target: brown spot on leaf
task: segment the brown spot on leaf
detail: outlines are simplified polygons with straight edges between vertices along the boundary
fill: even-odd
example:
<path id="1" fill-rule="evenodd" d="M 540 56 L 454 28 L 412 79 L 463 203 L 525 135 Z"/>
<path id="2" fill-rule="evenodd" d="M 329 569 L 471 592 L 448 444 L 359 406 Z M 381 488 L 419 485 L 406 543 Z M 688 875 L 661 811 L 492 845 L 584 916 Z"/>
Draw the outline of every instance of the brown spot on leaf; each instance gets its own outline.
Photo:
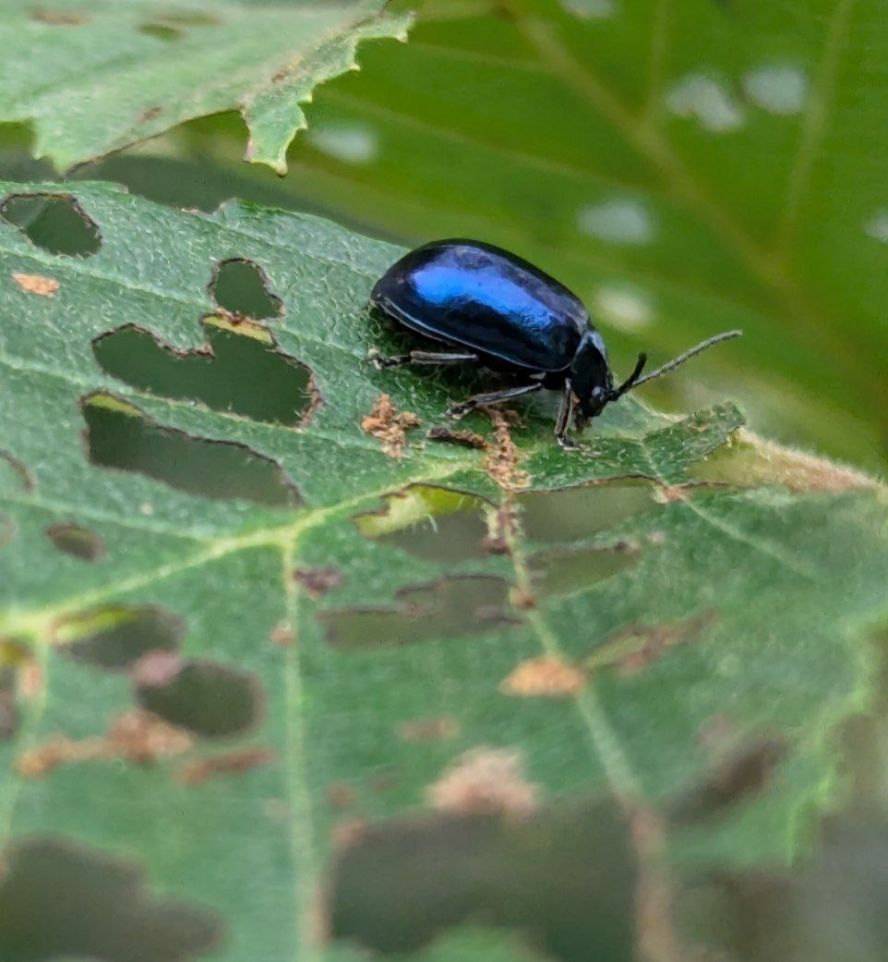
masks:
<path id="1" fill-rule="evenodd" d="M 241 775 L 256 768 L 270 764 L 274 759 L 274 755 L 270 750 L 260 747 L 253 747 L 224 753 L 191 761 L 181 766 L 176 774 L 177 779 L 183 783 L 192 786 L 200 785 L 215 777 L 224 776 Z"/>
<path id="2" fill-rule="evenodd" d="M 78 764 L 91 761 L 123 760 L 142 765 L 152 764 L 160 759 L 180 754 L 191 748 L 192 740 L 188 734 L 148 712 L 135 710 L 122 713 L 114 718 L 105 735 L 78 740 L 58 735 L 20 755 L 16 763 L 16 770 L 22 777 L 31 778 L 43 777 L 62 765 Z"/>
<path id="3" fill-rule="evenodd" d="M 562 697 L 576 695 L 585 686 L 585 675 L 581 670 L 557 657 L 545 656 L 521 662 L 501 683 L 500 690 L 505 694 L 520 697 Z"/>
<path id="4" fill-rule="evenodd" d="M 701 485 L 687 484 L 678 484 L 674 485 L 666 484 L 660 484 L 653 489 L 652 496 L 654 501 L 660 504 L 666 504 L 688 500 L 688 490 Z"/>
<path id="5" fill-rule="evenodd" d="M 709 774 L 699 785 L 695 786 L 674 804 L 672 811 L 672 820 L 678 824 L 687 824 L 723 814 L 726 810 L 752 795 L 762 792 L 771 781 L 775 769 L 786 755 L 787 747 L 784 739 L 777 736 L 764 736 L 757 738 L 738 748 L 716 763 Z"/>
<path id="6" fill-rule="evenodd" d="M 318 598 L 342 584 L 342 574 L 337 568 L 332 567 L 298 568 L 294 570 L 293 576 L 311 598 Z"/>
<path id="7" fill-rule="evenodd" d="M 341 851 L 349 848 L 361 842 L 367 833 L 368 826 L 366 820 L 356 817 L 343 819 L 334 826 L 332 834 L 332 846 L 335 851 Z"/>
<path id="8" fill-rule="evenodd" d="M 338 809 L 347 809 L 352 807 L 355 802 L 355 793 L 349 785 L 343 782 L 337 782 L 328 786 L 326 790 L 326 796 L 328 805 L 333 808 Z"/>
<path id="9" fill-rule="evenodd" d="M 448 716 L 411 720 L 397 726 L 396 733 L 401 740 L 409 742 L 418 742 L 444 740 L 455 737 L 459 732 L 459 724 L 453 717 Z"/>
<path id="10" fill-rule="evenodd" d="M 488 446 L 485 468 L 497 485 L 505 492 L 513 492 L 525 489 L 530 485 L 530 475 L 519 467 L 521 455 L 511 436 L 509 419 L 506 412 L 493 407 L 486 409 L 494 429 L 495 442 Z"/>
<path id="11" fill-rule="evenodd" d="M 421 421 L 417 415 L 411 412 L 398 412 L 388 394 L 382 393 L 369 414 L 362 419 L 361 424 L 362 430 L 381 441 L 384 453 L 393 458 L 402 458 L 407 440 L 407 431 L 420 425 Z"/>
<path id="12" fill-rule="evenodd" d="M 704 630 L 717 620 L 717 612 L 710 610 L 698 616 L 662 625 L 633 625 L 617 633 L 594 652 L 587 662 L 587 667 L 594 667 L 615 661 L 621 675 L 634 674 L 660 659 L 667 650 L 693 641 Z"/>
<path id="13" fill-rule="evenodd" d="M 523 818 L 534 814 L 539 806 L 539 787 L 527 781 L 519 751 L 487 747 L 479 747 L 463 754 L 451 764 L 437 781 L 427 788 L 426 797 L 433 808 L 439 811 L 462 816 L 485 814 L 503 814 Z"/>
<path id="14" fill-rule="evenodd" d="M 85 13 L 39 7 L 31 9 L 30 16 L 32 20 L 55 26 L 79 26 L 90 22 L 92 17 Z"/>
<path id="15" fill-rule="evenodd" d="M 138 123 L 141 124 L 147 123 L 157 118 L 163 111 L 163 106 L 155 105 L 144 110 L 138 119 Z"/>
<path id="16" fill-rule="evenodd" d="M 483 546 L 489 553 L 497 555 L 508 554 L 510 550 L 510 544 L 517 534 L 518 510 L 512 500 L 508 500 L 499 506 L 495 512 L 489 512 L 487 516 L 488 528 L 488 533 L 483 542 Z"/>
<path id="17" fill-rule="evenodd" d="M 45 297 L 54 297 L 60 287 L 60 283 L 55 279 L 41 275 L 13 272 L 11 277 L 23 292 Z"/>
<path id="18" fill-rule="evenodd" d="M 288 621 L 280 621 L 272 630 L 270 634 L 270 640 L 276 645 L 283 647 L 289 647 L 296 643 L 296 632 Z"/>
<path id="19" fill-rule="evenodd" d="M 105 546 L 101 538 L 92 531 L 79 525 L 63 523 L 52 525 L 47 529 L 46 534 L 58 550 L 73 557 L 87 561 L 95 561 L 104 554 Z"/>
<path id="20" fill-rule="evenodd" d="M 483 450 L 487 448 L 487 441 L 481 434 L 468 430 L 456 430 L 443 426 L 434 426 L 426 433 L 429 440 L 452 443 L 467 448 Z"/>

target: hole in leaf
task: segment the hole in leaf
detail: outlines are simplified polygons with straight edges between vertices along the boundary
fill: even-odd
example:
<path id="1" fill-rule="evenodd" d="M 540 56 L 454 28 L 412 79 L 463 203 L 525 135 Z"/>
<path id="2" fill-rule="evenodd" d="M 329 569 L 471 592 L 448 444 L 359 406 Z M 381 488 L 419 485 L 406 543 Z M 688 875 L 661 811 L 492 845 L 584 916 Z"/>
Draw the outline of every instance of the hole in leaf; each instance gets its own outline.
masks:
<path id="1" fill-rule="evenodd" d="M 87 257 L 97 253 L 101 245 L 100 231 L 97 225 L 83 210 L 75 199 L 69 195 L 21 194 L 8 197 L 0 206 L 0 217 L 17 227 L 37 246 L 53 254 L 82 257 Z"/>
<path id="2" fill-rule="evenodd" d="M 160 22 L 148 22 L 139 26 L 139 32 L 163 41 L 173 41 L 179 39 L 182 35 L 182 31 L 168 24 Z"/>
<path id="3" fill-rule="evenodd" d="M 565 595 L 574 593 L 615 575 L 638 561 L 639 551 L 632 545 L 621 543 L 613 546 L 586 550 L 539 553 L 528 559 L 536 590 L 541 595 Z"/>
<path id="4" fill-rule="evenodd" d="M 178 649 L 185 632 L 185 624 L 166 609 L 156 606 L 130 606 L 110 605 L 89 610 L 65 619 L 56 626 L 54 640 L 65 654 L 81 662 L 109 670 L 125 670 L 149 652 L 160 650 L 168 651 Z"/>
<path id="5" fill-rule="evenodd" d="M 231 315 L 259 320 L 279 318 L 283 312 L 283 304 L 277 296 L 270 292 L 268 279 L 260 267 L 250 260 L 238 258 L 224 261 L 219 264 L 210 284 L 210 292 L 219 307 Z"/>
<path id="6" fill-rule="evenodd" d="M 633 958 L 637 865 L 627 827 L 613 803 L 602 801 L 549 809 L 532 818 L 518 819 L 496 816 L 441 817 L 394 821 L 364 827 L 341 851 L 333 873 L 329 911 L 333 937 L 353 939 L 373 949 L 390 954 L 416 951 L 448 928 L 470 922 L 518 929 L 540 946 L 545 957 L 564 962 Z"/>
<path id="7" fill-rule="evenodd" d="M 414 485 L 386 497 L 386 506 L 382 511 L 362 514 L 354 519 L 359 531 L 365 536 L 383 541 L 402 549 L 417 558 L 442 562 L 455 562 L 485 557 L 484 540 L 488 532 L 482 513 L 483 502 L 477 498 L 453 490 L 423 485 Z"/>
<path id="8" fill-rule="evenodd" d="M 49 527 L 46 533 L 56 548 L 65 553 L 82 560 L 91 561 L 97 560 L 104 554 L 105 548 L 104 543 L 100 537 L 89 529 L 73 524 L 57 524 Z"/>
<path id="9" fill-rule="evenodd" d="M 35 838 L 12 846 L 4 855 L 4 872 L 0 886 L 0 958 L 17 962 L 40 962 L 61 957 L 101 960 L 105 962 L 187 962 L 208 951 L 221 937 L 221 924 L 213 914 L 183 902 L 153 896 L 145 887 L 141 871 L 134 864 L 114 858 L 98 850 L 49 838 Z"/>
<path id="10" fill-rule="evenodd" d="M 109 394 L 95 394 L 83 399 L 82 408 L 86 424 L 90 460 L 95 464 L 140 473 L 188 493 L 215 499 L 244 499 L 268 506 L 291 507 L 299 502 L 298 494 L 277 463 L 240 444 L 195 437 L 178 430 L 162 427 L 147 419 L 138 408 Z"/>
<path id="11" fill-rule="evenodd" d="M 172 724 L 203 736 L 220 737 L 240 734 L 252 728 L 260 718 L 262 710 L 260 689 L 255 677 L 251 674 L 211 661 L 184 661 L 165 653 L 146 656 L 134 672 L 137 700 L 141 706 Z"/>
<path id="12" fill-rule="evenodd" d="M 398 592 L 399 607 L 386 609 L 341 609 L 322 612 L 318 615 L 326 625 L 328 641 L 336 647 L 355 649 L 406 644 L 437 638 L 451 638 L 514 623 L 518 620 L 508 603 L 508 585 L 503 579 L 489 576 L 448 577 L 433 584 L 404 589 Z"/>
<path id="13" fill-rule="evenodd" d="M 542 542 L 574 541 L 606 530 L 654 507 L 655 486 L 649 481 L 624 479 L 619 481 L 571 488 L 548 492 L 535 492 L 518 497 L 523 510 L 522 523 L 525 533 L 530 540 Z"/>
<path id="14" fill-rule="evenodd" d="M 298 424 L 310 410 L 315 396 L 308 368 L 277 350 L 271 337 L 263 328 L 245 322 L 234 325 L 222 318 L 210 318 L 204 322 L 209 348 L 178 353 L 138 326 L 128 325 L 98 337 L 93 343 L 94 356 L 106 372 L 138 389 L 166 397 L 199 401 L 214 409 L 269 423 Z"/>

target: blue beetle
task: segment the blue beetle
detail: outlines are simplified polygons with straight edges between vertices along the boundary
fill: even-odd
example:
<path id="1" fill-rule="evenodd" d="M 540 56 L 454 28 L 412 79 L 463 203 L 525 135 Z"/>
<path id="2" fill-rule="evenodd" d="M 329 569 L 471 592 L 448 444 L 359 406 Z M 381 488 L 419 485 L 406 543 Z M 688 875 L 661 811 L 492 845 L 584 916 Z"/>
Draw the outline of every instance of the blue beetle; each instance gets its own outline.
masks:
<path id="1" fill-rule="evenodd" d="M 447 409 L 451 417 L 459 417 L 480 406 L 506 401 L 547 388 L 562 391 L 562 398 L 555 426 L 556 439 L 562 447 L 574 447 L 567 434 L 572 418 L 578 429 L 626 392 L 668 372 L 710 346 L 741 334 L 734 330 L 707 339 L 643 378 L 646 355 L 641 353 L 630 376 L 616 387 L 604 343 L 580 300 L 561 283 L 518 256 L 483 242 L 456 239 L 433 242 L 411 251 L 391 266 L 372 288 L 371 304 L 412 332 L 457 349 L 441 352 L 418 350 L 390 357 L 371 352 L 372 361 L 380 369 L 408 364 L 431 365 L 473 363 L 513 375 L 520 383 L 495 392 L 478 394 Z"/>

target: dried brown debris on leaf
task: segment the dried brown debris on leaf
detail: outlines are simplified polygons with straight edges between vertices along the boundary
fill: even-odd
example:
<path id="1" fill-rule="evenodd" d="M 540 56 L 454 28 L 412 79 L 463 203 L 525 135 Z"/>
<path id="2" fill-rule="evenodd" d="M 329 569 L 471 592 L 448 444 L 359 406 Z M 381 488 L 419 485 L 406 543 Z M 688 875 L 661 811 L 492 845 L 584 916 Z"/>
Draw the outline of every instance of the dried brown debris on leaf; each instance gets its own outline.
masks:
<path id="1" fill-rule="evenodd" d="M 342 584 L 342 574 L 336 567 L 329 567 L 301 568 L 294 569 L 293 576 L 311 598 L 318 598 Z"/>
<path id="2" fill-rule="evenodd" d="M 191 761 L 182 766 L 177 773 L 178 780 L 188 785 L 199 785 L 217 776 L 240 775 L 258 767 L 270 764 L 275 757 L 269 749 L 254 747 L 229 752 Z"/>
<path id="3" fill-rule="evenodd" d="M 434 426 L 427 432 L 427 436 L 430 440 L 453 443 L 463 447 L 482 450 L 486 449 L 488 442 L 481 434 L 465 429 L 456 430 L 441 426 Z"/>
<path id="4" fill-rule="evenodd" d="M 658 660 L 668 649 L 685 644 L 693 640 L 707 627 L 717 620 L 717 612 L 709 611 L 696 617 L 662 625 L 634 625 L 621 632 L 605 644 L 607 645 L 595 653 L 590 661 L 599 664 L 607 649 L 611 649 L 621 653 L 616 661 L 620 674 L 629 675 L 635 673 Z"/>
<path id="5" fill-rule="evenodd" d="M 12 278 L 22 291 L 40 296 L 49 297 L 54 297 L 60 287 L 60 283 L 56 279 L 40 275 L 36 275 L 14 272 Z"/>
<path id="6" fill-rule="evenodd" d="M 398 726 L 396 731 L 399 738 L 407 742 L 414 742 L 443 740 L 455 737 L 459 731 L 459 725 L 455 718 L 447 716 L 442 716 L 405 722 Z"/>
<path id="7" fill-rule="evenodd" d="M 461 755 L 447 768 L 440 778 L 427 789 L 426 794 L 431 806 L 439 811 L 455 815 L 502 814 L 524 818 L 533 814 L 539 809 L 539 788 L 526 779 L 520 754 L 513 750 L 480 746 Z"/>
<path id="8" fill-rule="evenodd" d="M 585 683 L 585 675 L 580 669 L 556 657 L 546 656 L 522 661 L 501 683 L 500 690 L 505 694 L 521 697 L 562 697 L 574 695 L 582 689 Z"/>
<path id="9" fill-rule="evenodd" d="M 482 543 L 485 550 L 492 554 L 508 554 L 510 550 L 509 546 L 511 541 L 517 534 L 518 511 L 512 500 L 507 500 L 495 510 L 487 514 L 488 532 Z"/>
<path id="10" fill-rule="evenodd" d="M 22 754 L 16 764 L 17 772 L 24 777 L 33 778 L 43 777 L 62 765 L 94 761 L 124 760 L 139 764 L 151 764 L 160 759 L 180 754 L 190 749 L 193 743 L 191 737 L 180 729 L 167 723 L 148 712 L 136 710 L 123 713 L 114 718 L 105 735 L 78 740 L 59 735 Z"/>
<path id="11" fill-rule="evenodd" d="M 487 412 L 494 429 L 494 443 L 488 444 L 485 469 L 498 486 L 505 492 L 519 491 L 527 488 L 530 483 L 529 473 L 519 467 L 520 453 L 511 436 L 508 413 L 496 408 L 487 408 Z"/>
<path id="12" fill-rule="evenodd" d="M 422 420 L 413 412 L 398 412 L 389 395 L 382 393 L 369 414 L 362 419 L 361 424 L 362 430 L 381 441 L 384 453 L 393 458 L 402 458 L 407 440 L 407 431 L 418 426 Z"/>

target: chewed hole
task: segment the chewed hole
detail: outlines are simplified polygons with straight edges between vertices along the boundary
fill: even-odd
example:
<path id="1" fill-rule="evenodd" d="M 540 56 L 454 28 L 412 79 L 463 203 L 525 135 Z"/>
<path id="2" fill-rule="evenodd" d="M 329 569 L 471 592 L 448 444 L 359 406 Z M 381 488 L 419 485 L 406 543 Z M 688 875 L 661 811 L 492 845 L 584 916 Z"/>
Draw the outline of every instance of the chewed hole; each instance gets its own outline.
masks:
<path id="1" fill-rule="evenodd" d="M 466 576 L 443 579 L 433 584 L 404 589 L 398 593 L 399 607 L 386 609 L 339 609 L 320 612 L 319 617 L 326 626 L 328 641 L 336 647 L 355 650 L 383 646 L 396 646 L 440 638 L 452 638 L 515 623 L 519 620 L 508 604 L 508 585 L 503 579 L 489 576 Z"/>
<path id="2" fill-rule="evenodd" d="M 101 238 L 98 226 L 83 210 L 75 199 L 69 195 L 27 194 L 9 196 L 0 206 L 0 217 L 17 227 L 37 246 L 55 255 L 89 257 L 97 253 L 101 245 Z"/>
<path id="3" fill-rule="evenodd" d="M 260 320 L 279 318 L 283 312 L 282 301 L 270 291 L 268 278 L 258 265 L 247 259 L 231 259 L 219 263 L 210 285 L 210 292 L 220 308 L 232 315 Z"/>
<path id="4" fill-rule="evenodd" d="M 86 426 L 90 461 L 94 464 L 143 474 L 184 492 L 214 499 L 242 499 L 272 507 L 293 507 L 299 502 L 298 494 L 279 465 L 244 445 L 195 437 L 178 430 L 162 427 L 151 421 L 136 407 L 108 394 L 93 394 L 81 403 Z"/>
<path id="5" fill-rule="evenodd" d="M 529 539 L 540 542 L 554 542 L 575 541 L 614 527 L 632 517 L 652 509 L 655 505 L 654 495 L 656 489 L 652 483 L 642 480 L 623 480 L 610 483 L 590 485 L 549 492 L 537 492 L 521 496 L 519 500 L 523 509 L 522 524 Z"/>
<path id="6" fill-rule="evenodd" d="M 518 950 L 501 958 L 528 959 L 536 957 L 567 962 L 633 959 L 637 865 L 628 826 L 612 801 L 560 803 L 529 817 L 504 818 L 488 814 L 416 816 L 363 824 L 351 837 L 345 836 L 335 859 L 328 891 L 330 928 L 334 938 L 354 941 L 374 951 L 401 958 L 403 953 L 432 958 L 419 950 L 433 940 L 439 945 L 449 929 L 482 920 L 488 925 L 520 932 L 539 950 L 531 955 Z M 467 960 L 482 957 L 469 953 Z"/>
<path id="7" fill-rule="evenodd" d="M 530 557 L 528 561 L 535 587 L 539 594 L 544 596 L 573 594 L 609 578 L 638 562 L 639 551 L 629 545 L 620 544 L 612 547 L 575 551 L 543 552 Z"/>
<path id="8" fill-rule="evenodd" d="M 182 35 L 182 31 L 168 24 L 159 22 L 148 22 L 139 26 L 139 32 L 163 41 L 173 41 L 179 39 Z"/>
<path id="9" fill-rule="evenodd" d="M 182 901 L 153 895 L 146 887 L 141 870 L 135 864 L 110 856 L 103 851 L 50 838 L 39 837 L 15 844 L 3 853 L 4 874 L 0 877 L 0 943 L 3 959 L 33 962 L 55 959 L 101 960 L 105 962 L 187 962 L 205 954 L 221 938 L 222 925 L 215 915 Z"/>
<path id="10" fill-rule="evenodd" d="M 178 649 L 185 632 L 185 625 L 180 619 L 162 607 L 109 605 L 88 610 L 61 621 L 55 628 L 54 639 L 63 653 L 81 662 L 109 670 L 126 670 L 148 652 L 162 650 L 167 651 Z"/>
<path id="11" fill-rule="evenodd" d="M 292 425 L 298 424 L 312 410 L 314 395 L 309 368 L 277 350 L 273 339 L 264 329 L 246 322 L 235 325 L 221 318 L 212 318 L 203 323 L 210 348 L 178 353 L 146 331 L 133 325 L 127 325 L 100 336 L 93 343 L 94 356 L 106 372 L 138 389 L 164 397 L 197 401 L 215 410 L 232 413 L 259 421 Z"/>
<path id="12" fill-rule="evenodd" d="M 207 737 L 222 737 L 240 734 L 255 726 L 262 714 L 261 692 L 258 683 L 253 675 L 210 661 L 184 661 L 164 655 L 150 655 L 138 665 L 134 675 L 137 699 L 140 705 L 170 723 Z"/>
<path id="13" fill-rule="evenodd" d="M 479 558 L 485 555 L 484 540 L 488 532 L 482 513 L 482 502 L 477 498 L 452 490 L 422 485 L 416 485 L 386 497 L 386 508 L 381 512 L 358 515 L 354 520 L 361 534 L 398 547 L 417 558 L 445 563 Z"/>
<path id="14" fill-rule="evenodd" d="M 95 561 L 103 555 L 105 550 L 104 542 L 95 532 L 75 524 L 58 524 L 48 527 L 46 533 L 57 549 L 73 557 L 88 561 Z"/>

